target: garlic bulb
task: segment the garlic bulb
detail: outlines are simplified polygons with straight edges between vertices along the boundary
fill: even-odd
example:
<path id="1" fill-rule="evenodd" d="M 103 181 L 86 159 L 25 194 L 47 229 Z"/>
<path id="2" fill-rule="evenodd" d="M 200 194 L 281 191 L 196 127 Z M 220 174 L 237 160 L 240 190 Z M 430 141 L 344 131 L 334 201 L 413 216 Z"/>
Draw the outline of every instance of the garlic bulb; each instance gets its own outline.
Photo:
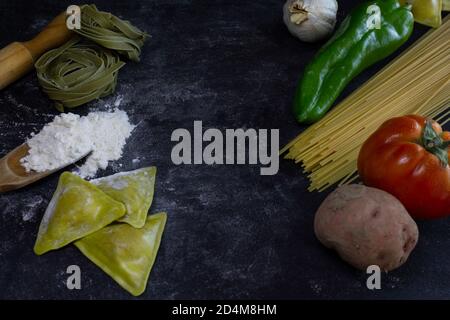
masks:
<path id="1" fill-rule="evenodd" d="M 291 33 L 302 41 L 311 42 L 317 41 L 326 37 L 333 31 L 336 21 L 336 17 L 338 5 L 336 0 L 288 0 L 285 4 L 283 10 L 283 18 L 284 22 Z"/>

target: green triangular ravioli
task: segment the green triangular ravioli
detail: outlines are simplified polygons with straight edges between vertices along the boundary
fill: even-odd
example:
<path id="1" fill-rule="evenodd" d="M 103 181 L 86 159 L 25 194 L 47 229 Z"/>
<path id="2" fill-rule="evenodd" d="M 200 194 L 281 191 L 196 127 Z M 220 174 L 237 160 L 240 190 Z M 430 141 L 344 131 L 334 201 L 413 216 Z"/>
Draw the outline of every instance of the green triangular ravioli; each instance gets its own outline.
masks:
<path id="1" fill-rule="evenodd" d="M 34 249 L 35 254 L 40 255 L 48 251 L 60 248 L 75 240 L 79 239 L 102 228 L 107 225 L 116 220 L 125 214 L 125 206 L 121 203 L 113 199 L 92 184 L 69 172 L 63 172 L 60 177 L 57 188 L 46 210 L 40 225 Z"/>
<path id="2" fill-rule="evenodd" d="M 166 213 L 160 213 L 148 216 L 146 222 L 142 228 L 138 229 L 134 228 L 127 224 L 114 224 L 106 227 L 74 243 L 82 253 L 116 281 L 121 286 L 130 293 L 135 296 L 142 294 L 145 290 L 149 275 L 155 260 L 166 221 L 167 217 Z"/>
<path id="3" fill-rule="evenodd" d="M 89 181 L 94 184 L 100 189 L 114 199 L 125 204 L 126 210 L 126 214 L 118 221 L 125 222 L 136 228 L 141 228 L 145 223 L 147 215 L 153 199 L 156 173 L 156 167 L 149 167 L 127 172 L 123 172 L 102 178 Z"/>

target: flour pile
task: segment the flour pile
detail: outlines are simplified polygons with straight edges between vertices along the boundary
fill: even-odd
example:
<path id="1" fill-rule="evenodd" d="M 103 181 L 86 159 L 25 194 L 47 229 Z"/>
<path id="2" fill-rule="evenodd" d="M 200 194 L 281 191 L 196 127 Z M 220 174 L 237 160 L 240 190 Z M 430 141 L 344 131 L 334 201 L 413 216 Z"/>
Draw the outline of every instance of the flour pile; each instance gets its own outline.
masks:
<path id="1" fill-rule="evenodd" d="M 92 112 L 85 116 L 81 116 L 71 113 L 58 115 L 37 134 L 32 134 L 30 139 L 26 142 L 30 148 L 28 155 L 21 159 L 21 163 L 27 172 L 32 171 L 42 172 L 59 168 L 74 162 L 82 156 L 92 152 L 77 172 L 81 177 L 93 177 L 99 169 L 106 169 L 109 161 L 121 159 L 122 151 L 127 139 L 130 135 L 135 126 L 130 123 L 128 116 L 124 111 L 116 109 L 111 112 Z"/>

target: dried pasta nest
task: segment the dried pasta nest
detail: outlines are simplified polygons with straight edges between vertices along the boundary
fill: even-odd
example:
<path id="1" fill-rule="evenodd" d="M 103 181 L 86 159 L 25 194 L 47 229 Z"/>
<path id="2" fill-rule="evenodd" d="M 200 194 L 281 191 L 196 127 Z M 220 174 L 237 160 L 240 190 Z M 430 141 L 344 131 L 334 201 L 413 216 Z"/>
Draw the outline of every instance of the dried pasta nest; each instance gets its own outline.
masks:
<path id="1" fill-rule="evenodd" d="M 78 35 L 59 48 L 49 51 L 40 57 L 35 64 L 39 81 L 44 91 L 55 103 L 57 109 L 63 111 L 64 107 L 71 108 L 79 106 L 93 100 L 114 93 L 117 81 L 118 71 L 125 63 L 120 60 L 120 55 L 132 61 L 139 61 L 141 49 L 148 35 L 126 21 L 122 20 L 110 13 L 99 11 L 95 5 L 83 5 L 81 9 L 81 29 L 74 30 Z"/>
<path id="2" fill-rule="evenodd" d="M 133 61 L 139 61 L 139 58 L 143 44 L 148 35 L 137 28 L 127 21 L 122 20 L 110 13 L 99 11 L 95 5 L 84 5 L 81 9 L 81 28 L 73 30 L 80 35 L 106 48 L 116 51 L 122 55 Z"/>
<path id="3" fill-rule="evenodd" d="M 115 52 L 101 47 L 93 43 L 83 41 L 77 37 L 58 48 L 47 52 L 37 61 L 35 65 L 39 82 L 43 89 L 50 99 L 54 100 L 58 110 L 63 111 L 64 107 L 71 108 L 79 106 L 90 101 L 113 93 L 116 87 L 118 71 L 125 63 L 120 60 L 119 55 Z"/>

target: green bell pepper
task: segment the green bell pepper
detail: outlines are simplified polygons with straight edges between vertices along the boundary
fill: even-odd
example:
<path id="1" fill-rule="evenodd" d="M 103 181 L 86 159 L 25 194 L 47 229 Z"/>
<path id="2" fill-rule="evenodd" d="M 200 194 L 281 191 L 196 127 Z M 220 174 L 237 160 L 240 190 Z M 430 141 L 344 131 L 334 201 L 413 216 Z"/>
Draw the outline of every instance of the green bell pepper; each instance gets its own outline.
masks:
<path id="1" fill-rule="evenodd" d="M 314 123 L 323 117 L 346 86 L 354 77 L 374 63 L 383 59 L 395 51 L 408 39 L 412 32 L 414 19 L 409 6 L 401 6 L 397 0 L 380 0 L 366 2 L 355 8 L 352 12 L 342 23 L 334 35 L 320 50 L 313 60 L 307 66 L 297 88 L 294 103 L 294 113 L 299 123 Z M 379 18 L 379 25 L 373 24 L 376 20 L 376 14 Z M 379 15 L 373 9 L 379 8 Z"/>

